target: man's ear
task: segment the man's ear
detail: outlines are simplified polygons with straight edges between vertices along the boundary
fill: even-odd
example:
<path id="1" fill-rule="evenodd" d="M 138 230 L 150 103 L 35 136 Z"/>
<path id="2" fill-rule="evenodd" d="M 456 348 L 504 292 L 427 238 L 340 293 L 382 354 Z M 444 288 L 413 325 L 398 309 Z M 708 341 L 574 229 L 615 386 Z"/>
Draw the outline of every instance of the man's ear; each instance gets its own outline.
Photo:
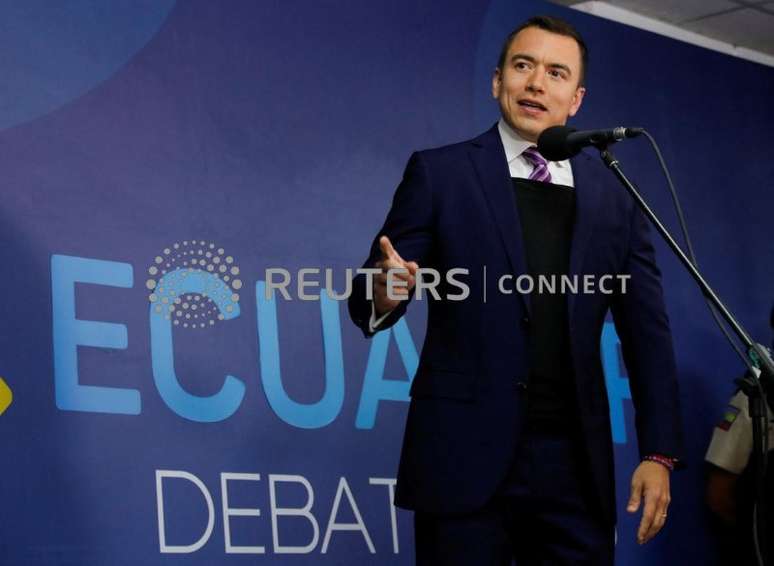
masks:
<path id="1" fill-rule="evenodd" d="M 494 71 L 492 79 L 492 98 L 499 98 L 502 81 L 501 71 L 498 66 Z"/>
<path id="2" fill-rule="evenodd" d="M 570 109 L 568 113 L 570 117 L 574 116 L 580 108 L 586 91 L 585 87 L 577 87 L 571 103 Z"/>

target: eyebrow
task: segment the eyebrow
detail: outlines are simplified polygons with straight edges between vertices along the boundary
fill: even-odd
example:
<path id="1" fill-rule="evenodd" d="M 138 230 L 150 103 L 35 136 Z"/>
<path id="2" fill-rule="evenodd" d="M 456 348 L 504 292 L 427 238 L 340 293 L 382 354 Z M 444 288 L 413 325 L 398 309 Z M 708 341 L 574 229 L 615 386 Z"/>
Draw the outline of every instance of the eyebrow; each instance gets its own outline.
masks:
<path id="1" fill-rule="evenodd" d="M 536 58 L 530 55 L 522 53 L 515 53 L 511 58 L 512 63 L 519 59 L 525 60 L 533 63 L 537 63 Z M 549 63 L 548 66 L 549 68 L 558 69 L 562 69 L 566 71 L 568 75 L 572 75 L 572 71 L 567 65 L 560 63 Z"/>

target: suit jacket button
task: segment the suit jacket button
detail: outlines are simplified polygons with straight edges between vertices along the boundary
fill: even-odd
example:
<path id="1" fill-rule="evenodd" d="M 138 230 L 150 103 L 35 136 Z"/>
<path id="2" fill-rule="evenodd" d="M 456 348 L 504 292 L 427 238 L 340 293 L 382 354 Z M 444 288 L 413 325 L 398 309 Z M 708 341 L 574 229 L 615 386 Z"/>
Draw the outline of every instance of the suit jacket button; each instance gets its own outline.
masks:
<path id="1" fill-rule="evenodd" d="M 531 322 L 529 317 L 525 316 L 521 319 L 521 322 L 523 327 L 527 328 L 529 327 Z"/>
<path id="2" fill-rule="evenodd" d="M 527 391 L 528 387 L 526 383 L 521 381 L 516 382 L 516 386 L 519 390 L 523 391 Z"/>

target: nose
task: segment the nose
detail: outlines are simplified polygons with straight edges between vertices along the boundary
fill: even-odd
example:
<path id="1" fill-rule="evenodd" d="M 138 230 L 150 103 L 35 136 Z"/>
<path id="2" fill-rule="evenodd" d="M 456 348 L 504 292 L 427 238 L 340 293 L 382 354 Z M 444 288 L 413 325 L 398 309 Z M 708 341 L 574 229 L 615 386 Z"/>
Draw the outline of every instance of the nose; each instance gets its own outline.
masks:
<path id="1" fill-rule="evenodd" d="M 544 78 L 544 70 L 541 65 L 536 65 L 534 68 L 532 73 L 529 78 L 527 85 L 527 90 L 531 92 L 543 92 Z"/>

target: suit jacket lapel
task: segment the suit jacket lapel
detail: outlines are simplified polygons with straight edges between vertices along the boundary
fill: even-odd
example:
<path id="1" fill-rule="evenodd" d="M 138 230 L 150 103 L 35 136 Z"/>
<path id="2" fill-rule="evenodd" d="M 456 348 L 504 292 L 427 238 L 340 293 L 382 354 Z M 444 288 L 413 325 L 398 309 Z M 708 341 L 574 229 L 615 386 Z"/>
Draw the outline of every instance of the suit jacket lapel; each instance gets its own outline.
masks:
<path id="1" fill-rule="evenodd" d="M 581 270 L 584 264 L 584 260 L 594 228 L 596 215 L 599 208 L 599 196 L 600 192 L 598 176 L 593 169 L 593 158 L 589 155 L 582 152 L 575 157 L 571 159 L 571 163 L 576 193 L 576 212 L 570 256 L 569 274 L 571 278 L 577 278 L 580 293 L 583 282 Z M 571 293 L 568 297 L 568 316 L 572 318 L 577 295 Z"/>
<path id="2" fill-rule="evenodd" d="M 470 154 L 483 191 L 506 250 L 514 277 L 527 273 L 526 257 L 523 247 L 522 231 L 516 206 L 516 202 L 504 149 L 496 125 L 473 141 Z M 516 292 L 520 299 L 529 313 L 529 301 L 523 294 Z"/>
<path id="3" fill-rule="evenodd" d="M 514 276 L 528 273 L 521 226 L 505 153 L 496 125 L 473 141 L 470 154 L 490 210 L 505 247 Z M 569 275 L 577 278 L 581 290 L 583 281 L 581 272 L 593 230 L 599 206 L 599 182 L 593 168 L 593 157 L 582 152 L 570 160 L 572 168 L 576 195 L 576 212 L 570 256 Z M 568 315 L 572 317 L 577 294 L 568 294 Z M 516 293 L 523 303 L 526 310 L 530 312 L 530 301 L 522 293 Z"/>

